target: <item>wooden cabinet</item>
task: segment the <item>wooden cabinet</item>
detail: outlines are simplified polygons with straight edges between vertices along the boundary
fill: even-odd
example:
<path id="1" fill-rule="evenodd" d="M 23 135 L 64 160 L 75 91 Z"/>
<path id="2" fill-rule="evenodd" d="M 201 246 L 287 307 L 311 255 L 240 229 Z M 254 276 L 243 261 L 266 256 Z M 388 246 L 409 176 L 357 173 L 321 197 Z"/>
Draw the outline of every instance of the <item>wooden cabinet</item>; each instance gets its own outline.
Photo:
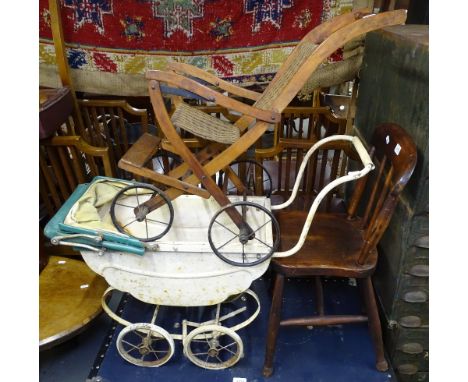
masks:
<path id="1" fill-rule="evenodd" d="M 388 28 L 367 35 L 363 65 L 361 70 L 355 124 L 357 133 L 368 142 L 375 127 L 382 122 L 398 123 L 412 136 L 418 148 L 418 161 L 415 171 L 404 192 L 389 227 L 381 241 L 379 263 L 373 280 L 381 306 L 385 345 L 391 362 L 401 381 L 428 381 L 428 368 L 429 284 L 428 275 L 429 253 L 429 128 L 428 112 L 429 66 L 428 26 L 416 25 L 407 25 Z"/>

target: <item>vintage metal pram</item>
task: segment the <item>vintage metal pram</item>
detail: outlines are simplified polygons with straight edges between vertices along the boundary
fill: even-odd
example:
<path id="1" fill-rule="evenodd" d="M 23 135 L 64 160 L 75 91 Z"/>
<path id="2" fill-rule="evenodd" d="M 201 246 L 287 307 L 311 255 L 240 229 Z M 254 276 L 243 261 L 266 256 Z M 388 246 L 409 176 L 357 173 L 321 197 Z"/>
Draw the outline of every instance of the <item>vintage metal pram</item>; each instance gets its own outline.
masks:
<path id="1" fill-rule="evenodd" d="M 104 277 L 111 286 L 103 297 L 103 308 L 113 319 L 126 326 L 118 337 L 117 348 L 126 361 L 143 366 L 160 366 L 170 359 L 174 350 L 174 339 L 183 340 L 184 354 L 199 367 L 218 369 L 234 365 L 243 355 L 242 341 L 236 332 L 250 323 L 261 312 L 258 297 L 249 288 L 252 282 L 266 272 L 271 256 L 291 256 L 302 247 L 319 203 L 329 191 L 341 184 L 365 176 L 374 166 L 358 137 L 332 136 L 315 143 L 304 157 L 290 199 L 281 205 L 271 206 L 268 197 L 226 196 L 211 178 L 217 171 L 225 170 L 233 183 L 242 191 L 242 186 L 227 166 L 257 140 L 291 100 L 304 82 L 321 62 L 345 42 L 371 30 L 404 22 L 406 13 L 399 11 L 362 18 L 363 12 L 352 12 L 321 25 L 308 34 L 291 55 L 263 95 L 242 90 L 198 70 L 181 65 L 172 68 L 235 93 L 258 100 L 252 107 L 233 100 L 191 79 L 173 73 L 153 71 L 148 74 L 150 95 L 158 121 L 170 146 L 185 162 L 166 175 L 156 173 L 145 167 L 147 162 L 160 148 L 161 139 L 144 134 L 120 161 L 119 167 L 168 187 L 163 191 L 155 186 L 106 178 L 96 179 L 91 185 L 79 187 L 45 229 L 53 244 L 71 245 L 80 249 L 84 259 L 91 269 Z M 335 179 L 322 189 L 313 202 L 297 245 L 287 251 L 276 252 L 280 238 L 279 226 L 271 211 L 285 208 L 293 202 L 309 159 L 318 148 L 335 148 L 335 144 L 358 155 L 364 167 Z M 227 126 L 199 114 L 176 97 L 177 108 L 171 121 L 164 107 L 159 81 L 166 82 L 245 114 L 233 125 Z M 155 324 L 160 305 L 175 306 L 216 306 L 215 319 L 200 323 L 182 321 L 182 334 L 171 334 Z M 131 324 L 114 314 L 106 304 L 106 297 L 114 288 L 129 293 L 143 302 L 156 305 L 151 322 Z M 222 325 L 226 320 L 244 312 L 246 308 L 239 308 L 226 315 L 220 316 L 222 303 L 243 292 L 258 305 L 250 317 L 230 328 Z M 213 134 L 221 133 L 221 138 L 194 155 L 180 138 L 174 126 L 189 129 L 198 123 L 213 141 Z M 193 132 L 203 137 L 203 131 L 195 128 Z"/>
<path id="2" fill-rule="evenodd" d="M 45 232 L 54 244 L 72 245 L 81 251 L 82 256 L 91 269 L 104 277 L 111 286 L 102 297 L 102 305 L 107 314 L 125 327 L 118 336 L 117 349 L 124 359 L 134 364 L 142 366 L 161 366 L 170 359 L 174 351 L 174 340 L 183 340 L 184 354 L 196 365 L 209 369 L 220 369 L 234 365 L 243 355 L 243 341 L 236 332 L 251 323 L 260 313 L 259 297 L 249 289 L 251 283 L 267 270 L 271 252 L 281 237 L 276 220 L 270 211 L 285 208 L 293 202 L 308 160 L 317 149 L 338 142 L 352 142 L 363 164 L 363 168 L 336 179 L 321 190 L 312 205 L 298 243 L 288 251 L 272 253 L 272 256 L 291 256 L 301 248 L 320 202 L 330 190 L 341 184 L 365 176 L 373 167 L 372 161 L 357 137 L 343 136 L 332 136 L 319 141 L 308 151 L 301 166 L 290 199 L 281 205 L 271 206 L 267 197 L 251 196 L 247 201 L 241 201 L 242 196 L 230 196 L 233 208 L 247 208 L 243 216 L 252 227 L 261 245 L 256 247 L 254 243 L 243 244 L 237 240 L 236 227 L 227 214 L 223 217 L 214 198 L 205 199 L 192 195 L 182 195 L 173 202 L 174 215 L 171 227 L 165 236 L 154 242 L 142 242 L 120 233 L 109 224 L 111 205 L 118 210 L 129 210 L 124 206 L 119 206 L 114 202 L 119 199 L 100 194 L 95 188 L 102 185 L 111 186 L 117 184 L 119 191 L 144 185 L 110 178 L 97 178 L 89 185 L 80 185 L 47 226 Z M 215 318 L 201 323 L 182 320 L 182 333 L 170 333 L 155 324 L 160 305 L 171 306 L 216 306 Z M 116 315 L 107 305 L 107 297 L 115 289 L 127 292 L 143 302 L 157 305 L 150 323 L 131 323 Z M 232 327 L 223 326 L 224 321 L 246 311 L 246 307 L 241 307 L 220 317 L 222 303 L 242 293 L 257 306 L 249 316 Z M 146 230 L 146 224 L 166 218 L 169 210 L 167 205 L 148 214 L 148 222 L 138 222 L 136 230 Z M 215 244 L 219 239 L 224 243 L 216 248 L 221 254 L 221 247 L 226 250 L 220 258 L 214 256 L 207 242 L 207 231 Z M 90 198 L 92 206 L 96 206 L 96 219 L 89 219 L 90 213 L 81 214 L 79 207 L 81 203 L 87 213 Z M 131 193 L 124 200 L 129 205 L 137 200 L 137 194 Z M 228 259 L 232 260 L 248 266 L 239 266 L 228 263 Z M 138 196 L 143 201 L 152 195 L 143 193 Z M 221 222 L 219 230 L 214 229 L 215 222 Z M 85 221 L 79 221 L 78 216 L 83 216 Z M 186 219 L 187 214 L 192 215 L 193 219 Z"/>

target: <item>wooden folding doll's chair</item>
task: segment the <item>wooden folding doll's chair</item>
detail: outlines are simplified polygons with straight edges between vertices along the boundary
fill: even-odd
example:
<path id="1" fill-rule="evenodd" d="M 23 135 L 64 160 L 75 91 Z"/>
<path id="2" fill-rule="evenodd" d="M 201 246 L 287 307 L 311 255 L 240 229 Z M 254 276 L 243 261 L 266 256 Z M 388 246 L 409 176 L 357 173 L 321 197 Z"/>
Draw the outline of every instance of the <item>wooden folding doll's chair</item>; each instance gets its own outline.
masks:
<path id="1" fill-rule="evenodd" d="M 182 194 L 189 193 L 208 198 L 212 196 L 223 207 L 231 203 L 228 198 L 211 176 L 223 169 L 242 194 L 243 185 L 228 165 L 241 155 L 263 135 L 270 124 L 279 122 L 283 111 L 322 62 L 347 42 L 370 31 L 393 25 L 402 24 L 406 21 L 406 9 L 378 14 L 368 14 L 366 10 L 359 10 L 342 15 L 318 26 L 306 35 L 293 51 L 264 92 L 261 94 L 235 86 L 195 67 L 180 63 L 169 64 L 169 71 L 150 70 L 146 76 L 149 81 L 149 93 L 156 117 L 164 135 L 170 143 L 172 150 L 185 162 L 166 174 L 159 174 L 144 166 L 158 150 L 162 139 L 148 134 L 143 135 L 118 163 L 120 168 L 166 186 L 165 193 L 172 200 Z M 209 115 L 184 103 L 181 96 L 180 90 L 195 97 L 218 105 L 243 115 L 233 124 Z M 178 133 L 177 128 L 186 130 L 198 137 L 211 141 L 207 146 L 194 155 Z M 233 208 L 226 211 L 230 217 L 240 230 L 242 237 L 249 239 L 252 232 L 237 210 Z M 140 215 L 149 213 L 162 205 L 162 198 L 158 196 L 144 202 L 135 213 L 138 219 L 143 219 Z M 172 97 L 176 108 L 173 114 L 169 116 L 163 98 L 163 93 L 170 90 L 165 83 L 177 90 Z M 221 93 L 226 92 L 255 101 L 253 107 Z M 211 85 L 222 90 L 218 92 L 205 84 Z M 197 187 L 200 183 L 204 188 Z"/>

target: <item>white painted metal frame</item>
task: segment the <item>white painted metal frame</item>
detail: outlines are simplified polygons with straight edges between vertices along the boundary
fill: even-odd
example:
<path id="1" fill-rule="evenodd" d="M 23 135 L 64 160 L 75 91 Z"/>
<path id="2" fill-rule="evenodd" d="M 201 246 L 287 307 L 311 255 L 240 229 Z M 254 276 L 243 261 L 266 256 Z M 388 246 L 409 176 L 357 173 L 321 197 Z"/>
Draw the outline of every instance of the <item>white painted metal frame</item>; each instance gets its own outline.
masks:
<path id="1" fill-rule="evenodd" d="M 305 168 L 309 159 L 312 155 L 320 146 L 333 141 L 347 141 L 352 142 L 364 166 L 360 171 L 351 171 L 347 174 L 335 179 L 324 187 L 315 198 L 311 206 L 298 241 L 294 247 L 286 251 L 274 253 L 273 257 L 288 257 L 298 252 L 303 246 L 313 219 L 320 203 L 329 191 L 344 183 L 361 178 L 375 168 L 375 167 L 367 151 L 358 137 L 343 135 L 335 135 L 323 139 L 319 141 L 310 148 L 306 154 L 301 164 L 290 198 L 285 202 L 279 205 L 271 206 L 271 210 L 280 210 L 289 206 L 294 200 L 297 195 L 300 183 L 304 174 Z"/>
<path id="2" fill-rule="evenodd" d="M 235 310 L 223 316 L 219 316 L 221 302 L 217 306 L 217 314 L 215 319 L 199 323 L 186 320 L 182 320 L 182 334 L 169 333 L 174 340 L 179 340 L 184 341 L 188 333 L 188 328 L 192 327 L 196 328 L 205 325 L 218 325 L 226 320 L 242 313 L 248 308 L 244 307 Z M 244 293 L 250 296 L 256 303 L 256 309 L 247 319 L 229 328 L 234 331 L 238 331 L 252 323 L 259 314 L 261 309 L 260 300 L 256 293 L 249 289 L 247 289 Z M 116 289 L 110 286 L 104 293 L 101 299 L 101 303 L 104 311 L 115 321 L 124 326 L 128 326 L 133 325 L 133 323 L 124 319 L 116 314 L 107 304 L 107 300 L 111 293 Z M 152 323 L 154 324 L 154 319 Z"/>
<path id="3" fill-rule="evenodd" d="M 260 312 L 260 301 L 257 295 L 248 288 L 244 293 L 252 298 L 256 304 L 256 309 L 247 319 L 231 327 L 222 325 L 223 321 L 236 316 L 246 311 L 248 307 L 244 306 L 220 317 L 221 305 L 223 303 L 218 303 L 216 307 L 216 316 L 214 319 L 199 323 L 186 320 L 182 320 L 182 334 L 169 333 L 162 327 L 155 325 L 159 309 L 159 305 L 156 306 L 150 323 L 132 323 L 120 317 L 110 309 L 106 301 L 115 288 L 109 287 L 104 293 L 101 299 L 101 303 L 104 310 L 113 320 L 124 326 L 117 339 L 117 348 L 122 357 L 135 365 L 142 366 L 158 367 L 168 362 L 175 352 L 174 340 L 181 340 L 184 348 L 184 353 L 190 361 L 198 366 L 209 369 L 221 369 L 232 366 L 240 360 L 243 356 L 243 344 L 242 340 L 236 332 L 237 331 L 247 326 L 256 319 Z M 168 355 L 163 361 L 149 365 L 140 360 L 135 359 L 131 359 L 123 353 L 121 346 L 121 342 L 123 338 L 127 333 L 135 330 L 145 334 L 150 331 L 157 334 L 166 340 L 169 346 Z M 235 357 L 228 361 L 219 364 L 213 363 L 202 362 L 191 352 L 190 347 L 191 342 L 195 340 L 210 340 L 215 337 L 226 335 L 234 339 L 239 348 Z M 195 328 L 189 332 L 189 327 Z"/>

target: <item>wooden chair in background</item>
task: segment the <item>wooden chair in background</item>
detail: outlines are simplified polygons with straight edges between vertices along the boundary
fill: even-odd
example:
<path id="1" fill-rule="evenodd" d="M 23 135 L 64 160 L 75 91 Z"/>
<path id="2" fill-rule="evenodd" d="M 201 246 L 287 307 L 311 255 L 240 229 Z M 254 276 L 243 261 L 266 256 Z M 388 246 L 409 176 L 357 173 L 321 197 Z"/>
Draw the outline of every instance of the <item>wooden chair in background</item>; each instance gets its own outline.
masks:
<path id="1" fill-rule="evenodd" d="M 78 102 L 85 126 L 83 137 L 89 144 L 98 147 L 109 147 L 109 155 L 113 171 L 116 176 L 122 178 L 131 178 L 131 175 L 119 169 L 117 163 L 123 155 L 137 140 L 143 133 L 150 133 L 157 136 L 157 130 L 155 126 L 148 123 L 148 113 L 146 109 L 140 109 L 132 107 L 127 101 L 123 100 L 81 99 Z"/>
<path id="2" fill-rule="evenodd" d="M 307 150 L 320 139 L 333 135 L 345 133 L 346 119 L 338 118 L 332 113 L 328 107 L 289 107 L 283 112 L 281 122 L 274 131 L 273 144 L 269 147 L 256 148 L 255 153 L 255 159 L 265 167 L 272 177 L 272 204 L 280 204 L 289 197 L 299 168 Z M 343 156 L 341 150 L 332 150 L 326 149 L 317 151 L 311 158 L 306 168 L 305 175 L 298 191 L 298 198 L 288 209 L 299 209 L 308 210 L 315 197 L 324 186 L 344 173 L 346 166 L 346 156 Z M 339 189 L 327 196 L 325 201 L 320 208 L 329 211 L 332 205 L 335 209 L 339 207 L 343 195 L 337 195 L 343 190 Z M 264 179 L 259 178 L 259 182 L 263 183 Z"/>
<path id="3" fill-rule="evenodd" d="M 263 376 L 270 376 L 273 371 L 273 362 L 278 331 L 280 327 L 333 325 L 368 321 L 377 360 L 376 366 L 379 371 L 387 370 L 388 365 L 384 357 L 381 327 L 371 278 L 377 263 L 377 246 L 389 223 L 401 193 L 411 176 L 416 165 L 417 155 L 416 147 L 410 136 L 399 126 L 392 124 L 383 124 L 376 129 L 372 141 L 373 146 L 371 150 L 376 169 L 366 177 L 359 179 L 349 200 L 346 213 L 317 213 L 311 227 L 304 245 L 299 252 L 289 258 L 273 258 L 272 267 L 275 274 L 272 302 L 269 318 Z M 326 315 L 324 311 L 324 299 L 320 276 L 329 276 L 355 278 L 362 289 L 367 315 Z M 284 280 L 291 277 L 314 277 L 316 282 L 316 316 L 281 320 Z M 281 250 L 292 247 L 297 241 L 299 233 L 296 229 L 304 222 L 307 215 L 307 211 L 282 211 L 277 214 L 281 232 Z"/>
<path id="4" fill-rule="evenodd" d="M 109 149 L 105 147 L 94 147 L 85 142 L 83 138 L 79 136 L 56 136 L 51 138 L 40 141 L 39 154 L 39 165 L 40 169 L 39 184 L 40 203 L 44 205 L 45 211 L 49 218 L 54 215 L 75 189 L 78 184 L 89 182 L 94 176 L 103 175 L 112 177 L 114 174 L 109 155 Z"/>
<path id="5" fill-rule="evenodd" d="M 40 223 L 39 231 L 39 349 L 43 350 L 58 344 L 81 332 L 102 312 L 101 298 L 107 286 L 105 280 L 94 272 L 81 260 L 63 256 L 68 255 L 81 256 L 67 246 L 50 246 L 45 240 Z M 81 136 L 65 135 L 41 139 L 39 145 L 39 169 L 40 208 L 44 207 L 40 214 L 40 219 L 46 220 L 54 215 L 75 189 L 78 184 L 87 182 L 97 175 L 113 176 L 108 147 L 94 147 L 85 142 Z"/>

